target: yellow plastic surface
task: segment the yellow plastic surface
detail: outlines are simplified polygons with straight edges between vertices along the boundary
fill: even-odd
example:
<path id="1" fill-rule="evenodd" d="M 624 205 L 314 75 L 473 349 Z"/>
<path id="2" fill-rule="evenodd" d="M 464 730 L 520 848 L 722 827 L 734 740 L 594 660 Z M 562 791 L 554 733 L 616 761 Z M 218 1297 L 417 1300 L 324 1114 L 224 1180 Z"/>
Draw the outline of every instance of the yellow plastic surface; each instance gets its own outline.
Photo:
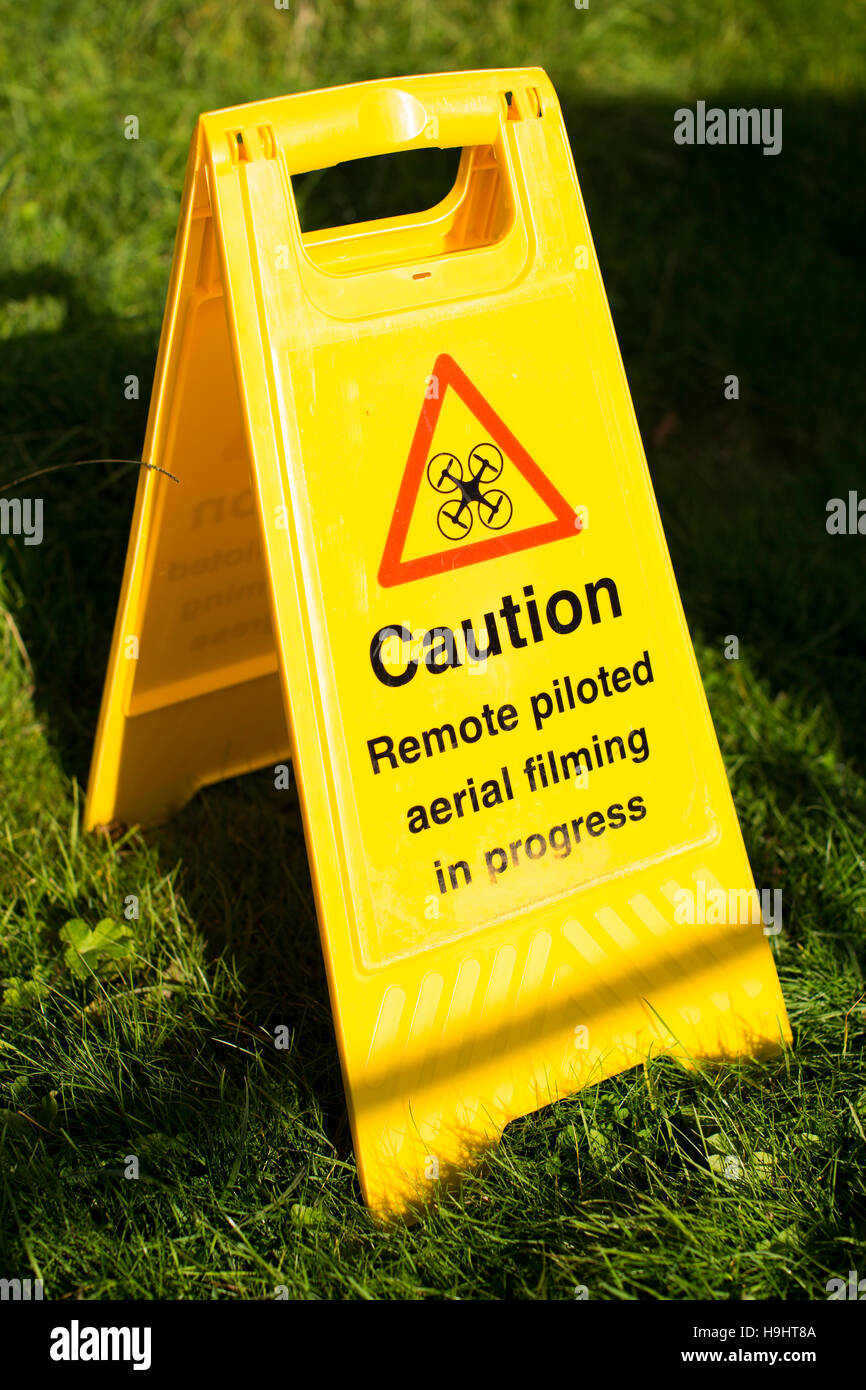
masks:
<path id="1" fill-rule="evenodd" d="M 361 1181 L 368 1204 L 383 1216 L 421 1200 L 497 1138 L 507 1121 L 666 1049 L 687 1060 L 759 1054 L 791 1040 L 784 1005 L 763 927 L 678 921 L 681 889 L 706 903 L 709 889 L 749 893 L 753 882 L 679 600 L 556 96 L 540 68 L 398 79 L 286 97 L 202 116 L 192 143 L 144 457 L 180 479 L 143 469 L 88 794 L 87 824 L 149 822 L 170 814 L 204 784 L 292 756 L 299 778 L 311 869 Z M 464 147 L 455 188 L 428 212 L 301 235 L 290 177 L 307 169 L 427 144 Z"/>

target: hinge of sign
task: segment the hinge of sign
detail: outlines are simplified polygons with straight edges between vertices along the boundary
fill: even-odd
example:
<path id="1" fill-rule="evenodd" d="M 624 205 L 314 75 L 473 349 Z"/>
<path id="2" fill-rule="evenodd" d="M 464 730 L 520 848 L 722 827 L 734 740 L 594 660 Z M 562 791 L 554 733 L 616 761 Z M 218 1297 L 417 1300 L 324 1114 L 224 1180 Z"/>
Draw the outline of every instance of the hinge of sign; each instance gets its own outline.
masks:
<path id="1" fill-rule="evenodd" d="M 273 128 L 270 124 L 265 124 L 257 127 L 257 132 L 265 158 L 275 158 L 277 155 L 277 148 L 276 137 Z"/>
<path id="2" fill-rule="evenodd" d="M 227 132 L 227 136 L 233 165 L 251 161 L 259 157 L 268 159 L 275 158 L 278 152 L 275 134 L 273 128 L 269 123 L 255 127 L 255 139 L 252 133 L 241 129 L 234 129 Z"/>
<path id="3" fill-rule="evenodd" d="M 250 161 L 251 157 L 250 149 L 245 139 L 243 130 L 237 129 L 227 132 L 227 136 L 233 165 Z"/>
<path id="4" fill-rule="evenodd" d="M 506 116 L 509 121 L 517 121 L 529 118 L 539 118 L 543 115 L 543 111 L 539 91 L 534 86 L 524 89 L 503 92 L 503 98 L 506 110 Z"/>

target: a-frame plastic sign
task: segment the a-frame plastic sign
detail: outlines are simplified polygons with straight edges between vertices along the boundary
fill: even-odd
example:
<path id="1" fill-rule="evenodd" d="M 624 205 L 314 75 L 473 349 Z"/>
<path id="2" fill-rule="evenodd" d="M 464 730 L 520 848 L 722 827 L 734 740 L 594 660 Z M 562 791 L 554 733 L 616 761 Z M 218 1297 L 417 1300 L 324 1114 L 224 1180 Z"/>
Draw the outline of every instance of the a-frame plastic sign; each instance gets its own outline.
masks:
<path id="1" fill-rule="evenodd" d="M 162 819 L 206 783 L 292 757 L 297 777 L 359 1172 L 367 1202 L 380 1214 L 405 1211 L 496 1139 L 507 1121 L 666 1050 L 688 1060 L 760 1054 L 790 1040 L 784 1004 L 668 556 L 556 95 L 542 70 L 522 69 L 379 81 L 243 106 L 201 117 L 192 144 L 144 457 L 179 480 L 143 468 L 89 787 L 87 825 Z M 455 186 L 439 204 L 419 214 L 301 234 L 290 176 L 348 159 L 433 146 L 464 148 Z"/>

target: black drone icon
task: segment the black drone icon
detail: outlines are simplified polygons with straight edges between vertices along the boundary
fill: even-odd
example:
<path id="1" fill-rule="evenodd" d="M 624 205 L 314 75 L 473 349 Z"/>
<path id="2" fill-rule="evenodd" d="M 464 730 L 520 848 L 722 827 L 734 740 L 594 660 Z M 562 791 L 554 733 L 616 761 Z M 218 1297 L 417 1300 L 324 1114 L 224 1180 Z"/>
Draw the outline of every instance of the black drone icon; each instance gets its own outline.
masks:
<path id="1" fill-rule="evenodd" d="M 506 493 L 496 488 L 481 489 L 499 477 L 503 468 L 503 454 L 493 443 L 485 442 L 472 449 L 467 460 L 470 477 L 465 481 L 463 464 L 453 453 L 441 452 L 432 457 L 427 466 L 427 479 L 437 493 L 459 492 L 458 496 L 442 504 L 437 514 L 437 524 L 441 534 L 451 541 L 463 540 L 470 532 L 473 522 L 472 503 L 476 504 L 478 518 L 485 528 L 496 531 L 502 530 L 510 521 L 512 514 L 512 502 Z"/>

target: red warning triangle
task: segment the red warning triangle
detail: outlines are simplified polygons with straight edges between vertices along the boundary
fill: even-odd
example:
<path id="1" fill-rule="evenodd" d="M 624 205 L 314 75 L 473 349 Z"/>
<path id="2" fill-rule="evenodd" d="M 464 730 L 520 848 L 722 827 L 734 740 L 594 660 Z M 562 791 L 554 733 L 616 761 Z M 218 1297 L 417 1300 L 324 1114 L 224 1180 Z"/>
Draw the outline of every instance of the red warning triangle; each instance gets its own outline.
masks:
<path id="1" fill-rule="evenodd" d="M 575 534 L 580 528 L 573 510 L 451 356 L 444 353 L 437 358 L 431 374 L 438 382 L 438 397 L 424 400 L 410 449 L 378 574 L 379 585 L 388 587 L 464 567 Z M 477 540 L 404 561 L 402 557 L 439 416 L 450 386 L 487 432 L 489 439 L 510 461 L 554 516 L 553 520 L 500 535 L 489 533 Z M 454 515 L 446 519 L 452 532 L 459 532 L 458 514 L 466 508 L 469 489 L 454 481 L 455 502 L 449 503 Z M 477 489 L 473 500 L 493 510 L 492 505 L 479 498 Z M 479 456 L 480 474 L 484 471 L 483 457 Z M 502 494 L 496 489 L 496 498 L 501 500 Z"/>

